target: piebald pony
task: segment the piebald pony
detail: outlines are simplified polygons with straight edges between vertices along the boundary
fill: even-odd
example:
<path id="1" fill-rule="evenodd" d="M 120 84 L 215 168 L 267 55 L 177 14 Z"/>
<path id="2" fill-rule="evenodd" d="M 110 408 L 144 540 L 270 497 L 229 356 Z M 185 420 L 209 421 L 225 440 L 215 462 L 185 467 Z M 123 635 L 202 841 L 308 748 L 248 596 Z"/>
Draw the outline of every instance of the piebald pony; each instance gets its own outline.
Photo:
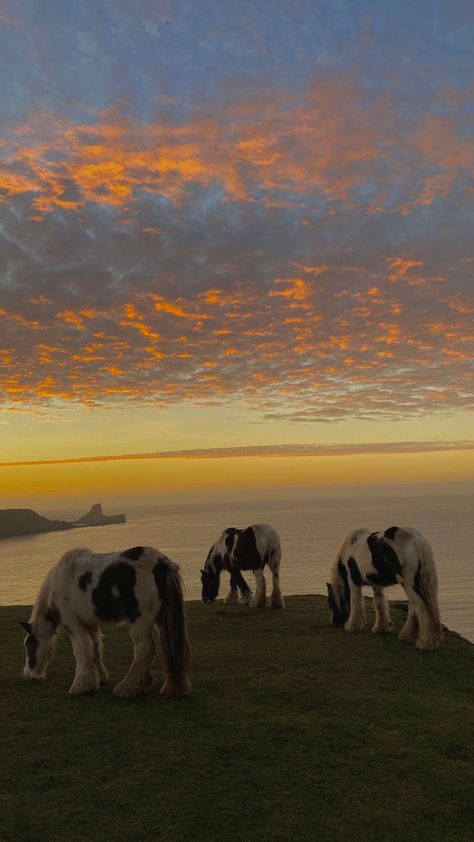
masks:
<path id="1" fill-rule="evenodd" d="M 407 620 L 399 635 L 400 640 L 409 642 L 414 641 L 417 648 L 430 651 L 438 646 L 442 638 L 437 591 L 437 574 L 430 544 L 416 529 L 405 527 L 391 527 L 383 532 L 372 532 L 366 529 L 359 529 L 350 533 L 339 546 L 331 574 L 331 582 L 327 584 L 329 605 L 333 624 L 354 632 L 362 630 L 365 624 L 365 617 L 362 586 L 368 585 L 373 588 L 376 618 L 373 633 L 382 633 L 392 628 L 388 604 L 383 593 L 384 588 L 398 583 L 402 586 L 409 600 Z"/>
<path id="2" fill-rule="evenodd" d="M 176 699 L 190 693 L 190 651 L 185 617 L 182 582 L 178 566 L 157 550 L 150 547 L 135 547 L 125 551 L 99 554 L 86 549 L 69 550 L 46 576 L 34 605 L 29 622 L 19 621 L 28 634 L 24 640 L 26 651 L 25 677 L 31 679 L 45 678 L 59 628 L 63 626 L 70 635 L 76 662 L 75 676 L 69 694 L 80 694 L 95 690 L 108 679 L 108 674 L 103 662 L 101 623 L 126 621 L 134 647 L 133 661 L 127 675 L 114 689 L 114 695 L 123 698 L 135 697 L 146 691 L 152 683 L 151 667 L 155 651 L 153 632 L 156 624 L 160 634 L 162 663 L 165 679 L 161 693 Z"/>
<path id="3" fill-rule="evenodd" d="M 284 601 L 280 588 L 279 570 L 281 559 L 281 548 L 279 536 L 271 526 L 264 524 L 255 524 L 244 529 L 230 528 L 225 529 L 215 544 L 210 549 L 204 567 L 201 571 L 202 598 L 205 603 L 213 602 L 217 597 L 219 591 L 220 575 L 223 569 L 230 573 L 230 590 L 225 599 L 226 603 L 238 602 L 242 604 L 250 603 L 251 607 L 264 607 L 266 603 L 266 585 L 263 569 L 267 564 L 272 574 L 272 591 L 269 603 L 272 608 L 284 608 Z M 256 592 L 254 597 L 240 571 L 253 570 L 256 583 Z"/>

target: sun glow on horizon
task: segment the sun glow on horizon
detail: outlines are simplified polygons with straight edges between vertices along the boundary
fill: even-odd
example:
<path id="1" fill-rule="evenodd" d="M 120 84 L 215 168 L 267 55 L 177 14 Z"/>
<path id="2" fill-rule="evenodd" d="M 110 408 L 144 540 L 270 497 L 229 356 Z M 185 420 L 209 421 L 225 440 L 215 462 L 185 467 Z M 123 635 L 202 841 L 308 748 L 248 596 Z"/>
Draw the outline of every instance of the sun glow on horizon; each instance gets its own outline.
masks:
<path id="1" fill-rule="evenodd" d="M 24 500 L 40 499 L 56 503 L 73 498 L 151 496 L 155 494 L 161 498 L 181 492 L 196 493 L 224 490 L 233 491 L 268 489 L 320 488 L 347 489 L 402 486 L 431 485 L 433 489 L 444 483 L 461 483 L 474 480 L 474 450 L 427 453 L 398 453 L 333 456 L 283 456 L 183 459 L 177 458 L 129 460 L 2 468 L 1 504 L 5 507 L 20 506 Z"/>

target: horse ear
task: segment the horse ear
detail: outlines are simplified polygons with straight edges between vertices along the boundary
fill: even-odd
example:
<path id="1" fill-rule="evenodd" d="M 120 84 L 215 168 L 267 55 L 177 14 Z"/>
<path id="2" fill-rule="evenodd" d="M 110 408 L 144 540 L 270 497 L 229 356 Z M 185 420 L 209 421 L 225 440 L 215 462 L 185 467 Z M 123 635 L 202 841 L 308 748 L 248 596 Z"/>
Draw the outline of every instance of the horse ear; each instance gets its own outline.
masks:
<path id="1" fill-rule="evenodd" d="M 32 634 L 32 627 L 30 622 L 20 620 L 18 621 L 20 625 L 28 634 Z"/>

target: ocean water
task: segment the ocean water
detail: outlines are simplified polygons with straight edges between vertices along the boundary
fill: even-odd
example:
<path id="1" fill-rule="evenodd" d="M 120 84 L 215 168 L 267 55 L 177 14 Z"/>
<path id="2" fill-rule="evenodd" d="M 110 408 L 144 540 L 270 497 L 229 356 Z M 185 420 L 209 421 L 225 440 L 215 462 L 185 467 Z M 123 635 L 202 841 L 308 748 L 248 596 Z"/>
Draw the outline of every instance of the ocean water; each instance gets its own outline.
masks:
<path id="1" fill-rule="evenodd" d="M 454 496 L 332 500 L 294 499 L 290 501 L 194 503 L 126 509 L 127 523 L 114 525 L 0 540 L 0 604 L 23 604 L 33 602 L 45 574 L 66 550 L 80 545 L 98 552 L 108 552 L 138 545 L 156 546 L 172 559 L 180 564 L 186 588 L 186 599 L 200 599 L 200 571 L 210 546 L 226 526 L 244 526 L 260 522 L 269 523 L 279 532 L 282 544 L 281 583 L 284 594 L 326 593 L 326 583 L 339 541 L 353 528 L 366 527 L 374 531 L 394 525 L 415 526 L 429 539 L 433 547 L 439 575 L 440 604 L 443 623 L 474 642 L 474 561 L 472 547 L 474 496 Z M 399 586 L 385 590 L 389 599 L 406 598 Z M 58 517 L 77 516 L 77 512 L 57 511 L 47 515 Z M 228 576 L 223 573 L 220 598 L 227 592 Z M 251 573 L 247 579 L 253 589 L 253 577 Z"/>

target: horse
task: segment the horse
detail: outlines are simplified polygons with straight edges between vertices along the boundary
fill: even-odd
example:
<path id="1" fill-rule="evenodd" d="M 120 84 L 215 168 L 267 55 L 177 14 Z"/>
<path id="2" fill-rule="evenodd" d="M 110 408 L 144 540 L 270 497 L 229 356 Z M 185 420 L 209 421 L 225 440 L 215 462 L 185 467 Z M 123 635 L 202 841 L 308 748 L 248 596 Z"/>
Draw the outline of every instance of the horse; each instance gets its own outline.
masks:
<path id="1" fill-rule="evenodd" d="M 224 569 L 230 573 L 230 590 L 225 599 L 225 603 L 249 604 L 253 607 L 266 607 L 266 585 L 263 569 L 266 563 L 271 570 L 273 587 L 269 603 L 272 608 L 284 608 L 284 600 L 280 590 L 279 575 L 281 556 L 281 549 L 279 536 L 271 526 L 264 524 L 256 524 L 243 529 L 231 527 L 224 530 L 217 541 L 209 551 L 204 567 L 201 571 L 202 599 L 205 603 L 212 603 L 218 596 L 221 571 Z M 256 583 L 256 592 L 254 596 L 242 575 L 241 570 L 253 570 Z"/>
<path id="2" fill-rule="evenodd" d="M 138 546 L 124 551 L 102 554 L 79 548 L 68 551 L 48 573 L 39 591 L 29 621 L 19 621 L 27 634 L 24 642 L 26 653 L 24 676 L 29 679 L 44 679 L 53 655 L 57 632 L 62 625 L 70 635 L 76 663 L 75 676 L 68 693 L 75 695 L 97 690 L 109 677 L 103 662 L 101 623 L 106 622 L 126 622 L 134 648 L 133 661 L 127 674 L 113 690 L 115 696 L 126 699 L 140 695 L 152 685 L 151 665 L 155 654 L 154 626 L 159 628 L 163 671 L 166 678 L 160 692 L 165 696 L 178 699 L 190 694 L 190 651 L 184 607 L 183 588 L 179 567 L 157 549 Z"/>
<path id="3" fill-rule="evenodd" d="M 371 532 L 367 529 L 358 529 L 350 533 L 339 546 L 331 574 L 331 583 L 327 583 L 329 608 L 333 625 L 342 626 L 349 632 L 361 631 L 366 623 L 361 586 L 368 585 L 373 588 L 376 619 L 372 632 L 381 633 L 393 629 L 388 605 L 383 592 L 384 588 L 398 583 L 402 586 L 409 600 L 407 620 L 399 635 L 400 641 L 413 642 L 419 650 L 432 650 L 438 647 L 442 637 L 442 628 L 439 615 L 437 573 L 430 544 L 422 534 L 413 528 L 392 526 L 383 532 Z"/>

